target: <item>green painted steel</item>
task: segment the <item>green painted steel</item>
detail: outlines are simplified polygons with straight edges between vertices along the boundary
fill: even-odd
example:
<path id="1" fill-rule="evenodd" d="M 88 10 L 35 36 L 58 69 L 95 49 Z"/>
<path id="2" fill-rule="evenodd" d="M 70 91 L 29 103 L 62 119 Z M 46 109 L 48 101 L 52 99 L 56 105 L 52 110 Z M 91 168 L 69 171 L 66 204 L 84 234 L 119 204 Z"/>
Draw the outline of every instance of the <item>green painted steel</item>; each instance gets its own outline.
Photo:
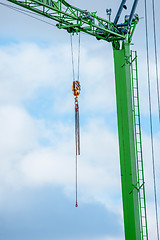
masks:
<path id="1" fill-rule="evenodd" d="M 124 226 L 125 228 L 125 240 L 148 240 L 147 218 L 145 197 L 144 176 L 143 166 L 142 145 L 141 135 L 139 102 L 138 83 L 137 60 L 137 53 L 130 50 L 130 43 L 126 40 L 123 44 L 121 49 L 117 50 L 113 48 L 114 55 L 115 69 L 115 82 L 116 90 L 117 112 L 118 127 L 119 139 L 119 150 L 120 156 L 121 176 L 122 194 L 123 202 Z"/>
<path id="2" fill-rule="evenodd" d="M 130 46 L 135 28 L 138 22 L 137 16 L 132 22 L 130 27 L 122 26 L 121 29 L 115 26 L 112 22 L 97 16 L 97 12 L 91 12 L 74 7 L 63 0 L 54 1 L 52 0 L 6 0 L 8 1 L 35 12 L 57 22 L 56 26 L 60 29 L 67 30 L 69 33 L 76 34 L 81 31 L 96 37 L 98 40 L 102 39 L 108 42 L 112 42 L 113 46 L 115 73 L 117 113 L 119 140 L 120 163 L 121 169 L 121 183 L 122 187 L 123 209 L 124 218 L 125 240 L 148 240 L 147 224 L 145 200 L 144 182 L 143 165 L 140 122 L 139 104 L 137 109 L 136 104 L 138 93 L 137 63 L 130 50 Z M 136 78 L 136 88 L 134 91 L 134 82 Z M 136 77 L 134 77 L 134 70 L 136 73 Z M 126 31 L 121 31 L 125 28 Z M 135 61 L 136 67 L 133 64 Z M 122 45 L 120 50 L 121 43 Z"/>
<path id="3" fill-rule="evenodd" d="M 140 222 L 139 203 L 138 192 L 135 186 L 137 185 L 137 164 L 136 159 L 135 138 L 134 131 L 133 112 L 131 76 L 131 70 L 130 57 L 131 53 L 130 49 L 130 45 L 128 41 L 124 41 L 122 48 L 123 49 L 117 50 L 113 48 L 115 68 L 115 79 L 116 91 L 117 113 L 118 126 L 119 142 L 120 164 L 121 170 L 121 184 L 122 188 L 123 208 L 124 219 L 125 237 L 126 240 L 141 240 L 141 227 Z"/>
<path id="4" fill-rule="evenodd" d="M 8 1 L 28 9 L 46 17 L 58 22 L 57 27 L 60 29 L 64 29 L 71 33 L 77 33 L 81 31 L 96 37 L 98 40 L 102 39 L 106 41 L 111 42 L 120 40 L 124 40 L 127 34 L 121 31 L 111 22 L 107 20 L 97 16 L 96 12 L 91 12 L 77 8 L 67 3 L 66 1 L 62 0 L 55 1 L 51 0 L 6 0 Z M 127 30 L 130 37 L 131 38 L 133 34 L 136 25 L 138 21 L 138 18 L 133 21 L 131 25 Z"/>
<path id="5" fill-rule="evenodd" d="M 139 100 L 138 83 L 137 60 L 137 52 L 135 51 L 131 51 L 131 56 L 130 60 L 131 64 L 132 87 L 132 93 L 133 111 L 135 135 L 135 146 L 136 150 L 137 170 L 137 182 L 136 187 L 138 192 L 139 198 L 139 204 L 141 231 L 141 239 L 146 240 L 148 240 L 147 216 L 146 209 L 145 192 L 144 183 L 145 185 L 144 178 L 143 162 L 142 145 L 141 133 L 140 116 Z"/>

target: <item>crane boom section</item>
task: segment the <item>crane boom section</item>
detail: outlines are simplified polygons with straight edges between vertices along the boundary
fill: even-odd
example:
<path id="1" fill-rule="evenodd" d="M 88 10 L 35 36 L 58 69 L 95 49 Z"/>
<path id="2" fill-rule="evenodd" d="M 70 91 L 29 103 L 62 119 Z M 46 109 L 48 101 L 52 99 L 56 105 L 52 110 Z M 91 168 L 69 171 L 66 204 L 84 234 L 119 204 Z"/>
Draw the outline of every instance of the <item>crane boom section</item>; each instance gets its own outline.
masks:
<path id="1" fill-rule="evenodd" d="M 132 36 L 136 25 L 139 20 L 132 22 L 130 27 L 126 31 L 122 31 L 113 23 L 107 20 L 97 16 L 96 12 L 91 12 L 77 8 L 67 3 L 66 1 L 62 0 L 55 1 L 51 0 L 6 0 L 18 5 L 26 8 L 39 14 L 58 22 L 57 27 L 60 29 L 65 29 L 71 33 L 77 33 L 81 31 L 86 32 L 86 33 L 96 37 L 98 39 L 102 39 L 108 42 L 123 40 L 125 39 L 127 35 Z"/>

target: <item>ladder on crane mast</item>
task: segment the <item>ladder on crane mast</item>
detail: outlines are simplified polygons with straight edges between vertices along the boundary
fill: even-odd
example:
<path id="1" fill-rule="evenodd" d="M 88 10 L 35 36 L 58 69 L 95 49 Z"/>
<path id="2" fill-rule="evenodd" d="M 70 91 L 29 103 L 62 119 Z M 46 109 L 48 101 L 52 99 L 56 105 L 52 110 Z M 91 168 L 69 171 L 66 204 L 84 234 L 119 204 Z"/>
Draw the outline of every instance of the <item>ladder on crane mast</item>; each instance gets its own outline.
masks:
<path id="1" fill-rule="evenodd" d="M 139 200 L 139 204 L 141 231 L 141 239 L 146 240 L 148 240 L 147 219 L 146 209 L 145 192 L 144 183 L 145 185 L 144 178 L 143 162 L 142 147 L 141 127 L 140 120 L 140 115 L 139 98 L 138 81 L 137 60 L 137 52 L 135 51 L 131 51 L 131 62 L 130 60 L 131 66 L 131 70 L 132 88 L 133 114 L 133 118 L 135 134 L 135 147 L 136 151 L 137 167 L 137 186 L 135 186 L 138 192 Z"/>

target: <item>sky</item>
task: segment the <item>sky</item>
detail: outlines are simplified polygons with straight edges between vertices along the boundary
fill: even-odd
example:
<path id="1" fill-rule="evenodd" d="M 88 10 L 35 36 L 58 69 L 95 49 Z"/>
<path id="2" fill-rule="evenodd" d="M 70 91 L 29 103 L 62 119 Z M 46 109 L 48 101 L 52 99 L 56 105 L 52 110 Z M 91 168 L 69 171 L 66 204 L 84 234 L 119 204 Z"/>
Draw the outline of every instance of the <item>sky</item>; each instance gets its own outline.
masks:
<path id="1" fill-rule="evenodd" d="M 78 159 L 78 208 L 75 208 L 75 154 L 74 131 L 74 98 L 72 94 L 72 71 L 70 41 L 70 37 L 68 33 L 55 27 L 0 5 L 0 126 L 0 239 L 6 240 L 124 240 L 123 217 L 120 172 L 117 125 L 115 88 L 114 81 L 114 64 L 111 44 L 103 41 L 98 41 L 92 37 L 81 33 L 80 79 L 81 85 L 81 93 L 79 97 L 80 113 L 81 154 Z M 144 4 L 141 0 L 136 8 L 140 19 L 134 35 L 132 49 L 138 52 L 139 89 L 140 101 L 143 151 L 149 236 L 149 240 L 156 240 L 156 235 L 152 167 L 148 102 L 147 74 L 145 44 Z M 160 127 L 158 119 L 155 71 L 151 1 L 148 0 L 149 38 L 150 69 L 152 105 L 153 129 L 158 205 L 158 212 L 160 205 L 160 196 L 159 187 L 160 183 L 159 162 Z M 97 11 L 97 15 L 106 18 L 106 8 L 112 8 L 112 14 L 111 19 L 113 20 L 119 5 L 119 0 L 107 1 L 103 0 L 97 1 L 71 0 L 67 2 L 86 10 Z M 76 70 L 78 37 L 74 35 L 73 42 Z M 56 25 L 55 22 L 40 17 L 40 19 Z M 159 2 L 155 0 L 155 9 L 159 9 Z M 156 10 L 156 22 L 160 20 Z M 129 10 L 132 4 L 130 1 L 127 5 Z M 9 3 L 5 0 L 1 0 L 0 3 Z M 160 36 L 157 32 L 157 40 Z M 160 50 L 158 45 L 158 55 Z"/>

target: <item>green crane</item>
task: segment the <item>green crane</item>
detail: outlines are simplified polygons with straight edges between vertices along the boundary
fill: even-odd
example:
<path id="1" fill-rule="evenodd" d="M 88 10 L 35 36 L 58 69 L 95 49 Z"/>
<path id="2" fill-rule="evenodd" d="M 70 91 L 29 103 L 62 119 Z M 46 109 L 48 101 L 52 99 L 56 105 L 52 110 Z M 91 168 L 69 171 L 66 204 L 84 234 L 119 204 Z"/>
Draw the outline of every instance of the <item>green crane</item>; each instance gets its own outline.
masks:
<path id="1" fill-rule="evenodd" d="M 134 0 L 130 15 L 125 16 L 124 22 L 119 24 L 118 22 L 123 9 L 126 8 L 126 0 L 122 0 L 116 16 L 113 22 L 107 20 L 97 16 L 97 12 L 91 12 L 77 8 L 68 3 L 64 0 L 52 1 L 54 0 L 6 0 L 56 21 L 58 29 L 64 29 L 73 34 L 77 34 L 82 31 L 95 37 L 99 40 L 103 40 L 112 43 L 114 60 L 117 110 L 118 127 L 120 160 L 122 193 L 125 236 L 125 240 L 148 240 L 147 220 L 146 211 L 145 194 L 142 149 L 141 134 L 139 105 L 138 88 L 137 57 L 137 53 L 130 49 L 133 34 L 136 26 L 139 20 L 138 16 L 135 12 L 138 0 Z M 110 15 L 110 11 L 108 10 L 108 15 Z"/>

